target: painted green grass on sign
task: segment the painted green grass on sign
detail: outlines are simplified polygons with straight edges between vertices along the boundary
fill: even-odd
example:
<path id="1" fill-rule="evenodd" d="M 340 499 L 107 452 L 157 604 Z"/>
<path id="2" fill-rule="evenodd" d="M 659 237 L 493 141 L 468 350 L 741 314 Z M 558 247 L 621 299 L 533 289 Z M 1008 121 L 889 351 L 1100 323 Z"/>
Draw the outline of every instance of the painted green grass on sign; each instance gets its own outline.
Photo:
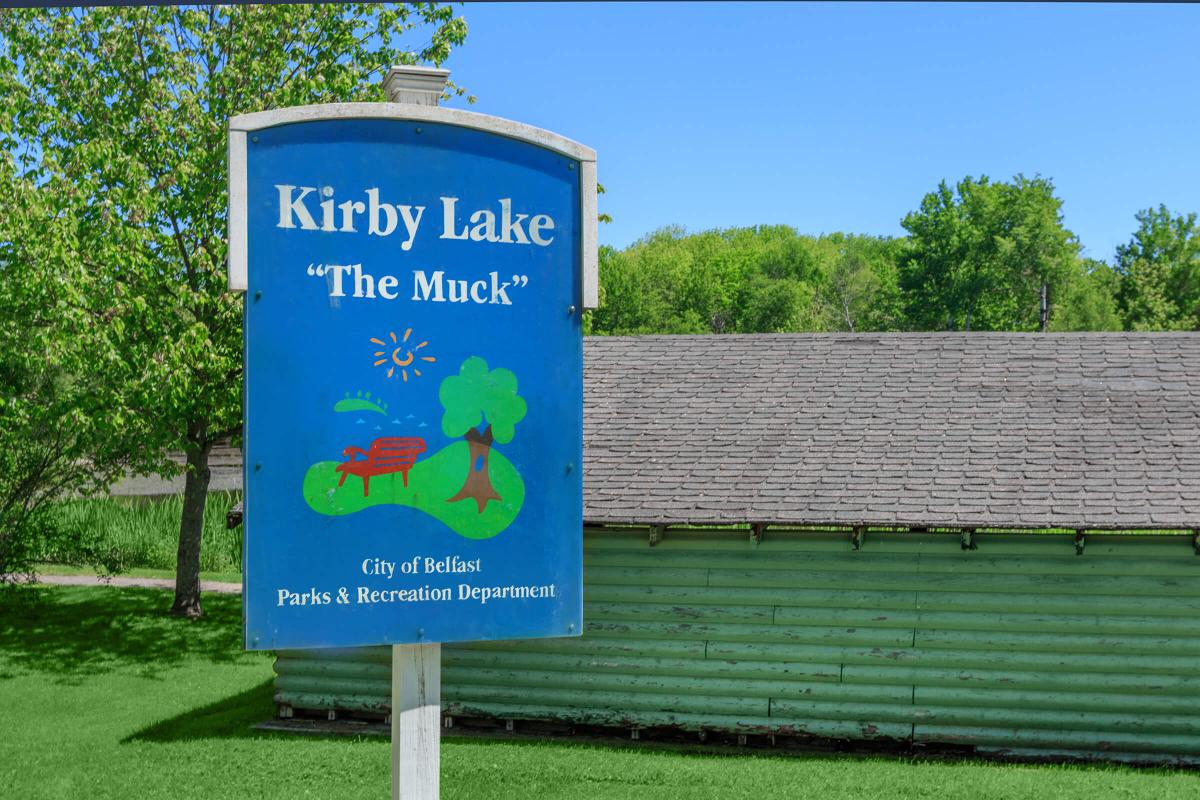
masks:
<path id="1" fill-rule="evenodd" d="M 489 454 L 488 464 L 492 485 L 502 500 L 488 502 L 481 514 L 471 498 L 448 502 L 462 487 L 470 466 L 469 445 L 464 440 L 450 445 L 427 458 L 417 461 L 410 470 L 406 488 L 399 472 L 372 476 L 369 485 L 369 496 L 364 496 L 362 478 L 349 474 L 341 487 L 337 486 L 342 474 L 336 471 L 337 461 L 320 462 L 310 467 L 305 477 L 302 491 L 307 504 L 319 513 L 334 516 L 351 514 L 371 506 L 389 504 L 409 506 L 435 517 L 459 535 L 473 539 L 485 539 L 497 535 L 511 524 L 523 505 L 525 488 L 523 480 L 511 462 L 494 447 Z"/>
<path id="2" fill-rule="evenodd" d="M 241 652 L 240 597 L 205 595 L 206 617 L 195 622 L 169 617 L 170 592 L 146 589 L 23 587 L 0 590 L 0 795 L 11 798 L 122 800 L 242 800 L 246 798 L 386 799 L 389 790 L 390 744 L 384 737 L 339 738 L 262 732 L 253 726 L 273 716 L 271 658 L 266 654 Z M 1103 766 L 1028 765 L 839 755 L 712 754 L 690 750 L 617 747 L 557 740 L 468 740 L 445 737 L 441 746 L 441 797 L 480 800 L 520 798 L 625 800 L 820 798 L 824 800 L 1100 800 L 1104 798 L 1187 800 L 1200 796 L 1200 772 Z"/>

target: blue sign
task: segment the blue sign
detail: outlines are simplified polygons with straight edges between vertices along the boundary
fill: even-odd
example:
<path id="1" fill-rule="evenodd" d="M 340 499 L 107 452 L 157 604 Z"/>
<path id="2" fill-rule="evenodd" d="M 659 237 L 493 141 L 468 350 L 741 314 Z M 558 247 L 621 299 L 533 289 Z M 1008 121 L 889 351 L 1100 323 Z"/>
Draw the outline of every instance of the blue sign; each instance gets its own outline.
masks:
<path id="1" fill-rule="evenodd" d="M 231 143 L 231 260 L 239 256 L 234 229 L 245 231 L 245 640 L 248 649 L 326 647 L 577 635 L 581 632 L 582 444 L 583 169 L 580 160 L 551 147 L 472 126 L 406 119 L 320 118 L 253 129 L 244 144 L 244 185 Z"/>

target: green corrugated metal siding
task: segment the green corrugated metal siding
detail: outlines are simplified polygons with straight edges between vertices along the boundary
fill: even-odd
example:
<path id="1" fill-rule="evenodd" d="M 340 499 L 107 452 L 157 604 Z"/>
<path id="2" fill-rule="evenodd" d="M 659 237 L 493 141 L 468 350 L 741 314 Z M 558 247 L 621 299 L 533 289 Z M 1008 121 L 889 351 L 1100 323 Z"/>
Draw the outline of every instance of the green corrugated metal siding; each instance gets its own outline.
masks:
<path id="1" fill-rule="evenodd" d="M 448 646 L 443 649 L 443 698 L 447 713 L 504 718 L 562 720 L 590 724 L 802 734 L 853 739 L 884 739 L 1030 751 L 1104 752 L 1119 755 L 1200 756 L 1200 562 L 1186 537 L 1089 535 L 1084 554 L 1077 557 L 1071 536 L 977 534 L 977 550 L 963 551 L 957 535 L 868 532 L 861 550 L 852 550 L 846 534 L 769 531 L 759 545 L 732 531 L 668 531 L 658 546 L 648 547 L 646 531 L 587 531 L 585 537 L 585 637 Z M 367 649 L 281 653 L 277 662 L 277 701 L 294 707 L 387 710 L 390 689 L 389 650 Z"/>

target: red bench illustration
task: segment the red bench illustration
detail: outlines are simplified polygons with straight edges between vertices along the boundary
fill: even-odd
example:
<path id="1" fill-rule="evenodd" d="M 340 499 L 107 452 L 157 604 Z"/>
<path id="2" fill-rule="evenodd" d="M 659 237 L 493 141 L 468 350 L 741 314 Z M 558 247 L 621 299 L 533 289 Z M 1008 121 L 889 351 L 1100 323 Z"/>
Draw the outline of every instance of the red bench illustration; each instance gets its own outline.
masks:
<path id="1" fill-rule="evenodd" d="M 346 447 L 342 455 L 351 459 L 337 466 L 335 471 L 343 473 L 337 486 L 341 487 L 350 473 L 362 477 L 365 497 L 369 496 L 369 481 L 372 476 L 400 471 L 406 488 L 408 472 L 415 462 L 419 454 L 425 452 L 426 446 L 424 439 L 417 437 L 392 437 L 373 440 L 368 450 L 353 446 Z M 355 460 L 357 455 L 361 455 L 366 459 L 361 461 Z"/>

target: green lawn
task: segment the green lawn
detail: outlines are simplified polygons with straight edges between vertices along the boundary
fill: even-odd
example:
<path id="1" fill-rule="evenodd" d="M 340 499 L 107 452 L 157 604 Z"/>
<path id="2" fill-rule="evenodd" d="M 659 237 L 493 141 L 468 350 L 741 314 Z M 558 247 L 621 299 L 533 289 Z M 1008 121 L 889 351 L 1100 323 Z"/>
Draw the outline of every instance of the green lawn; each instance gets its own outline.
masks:
<path id="1" fill-rule="evenodd" d="M 61 587 L 18 587 L 0 591 L 0 796 L 18 798 L 323 798 L 387 798 L 389 790 L 389 744 L 381 738 L 325 738 L 254 731 L 253 724 L 272 716 L 270 657 L 240 651 L 240 596 L 205 596 L 206 617 L 196 623 L 165 616 L 169 595 L 159 590 Z M 451 740 L 442 745 L 443 796 L 447 798 L 792 798 L 921 798 L 1190 799 L 1200 796 L 1200 773 L 1111 767 L 1068 767 L 825 756 L 732 755 L 535 740 Z"/>

